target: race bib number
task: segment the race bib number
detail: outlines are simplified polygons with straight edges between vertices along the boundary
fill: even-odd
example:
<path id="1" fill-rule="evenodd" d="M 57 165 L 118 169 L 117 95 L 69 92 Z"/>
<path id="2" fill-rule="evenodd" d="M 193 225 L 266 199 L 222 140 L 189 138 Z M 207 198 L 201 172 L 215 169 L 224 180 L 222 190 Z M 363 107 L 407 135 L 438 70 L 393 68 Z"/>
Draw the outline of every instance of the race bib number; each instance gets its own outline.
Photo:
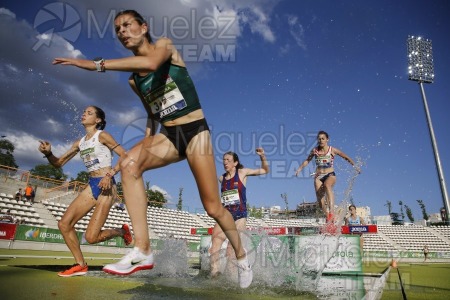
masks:
<path id="1" fill-rule="evenodd" d="M 229 190 L 222 192 L 221 201 L 222 199 L 222 204 L 225 206 L 235 205 L 240 204 L 240 202 L 239 193 L 237 189 L 232 189 L 234 190 Z"/>
<path id="2" fill-rule="evenodd" d="M 88 169 L 100 163 L 98 158 L 96 156 L 94 147 L 90 147 L 92 148 L 87 148 L 81 151 L 80 154 L 81 157 L 85 165 Z"/>
<path id="3" fill-rule="evenodd" d="M 186 107 L 187 105 L 185 100 L 176 83 L 169 77 L 167 80 L 165 85 L 158 88 L 153 91 L 149 94 L 150 104 L 151 110 L 153 114 L 159 118 L 162 118 Z"/>
<path id="4" fill-rule="evenodd" d="M 86 168 L 89 168 L 87 169 L 91 168 L 96 165 L 100 163 L 98 158 L 95 159 L 87 161 L 84 161 Z"/>

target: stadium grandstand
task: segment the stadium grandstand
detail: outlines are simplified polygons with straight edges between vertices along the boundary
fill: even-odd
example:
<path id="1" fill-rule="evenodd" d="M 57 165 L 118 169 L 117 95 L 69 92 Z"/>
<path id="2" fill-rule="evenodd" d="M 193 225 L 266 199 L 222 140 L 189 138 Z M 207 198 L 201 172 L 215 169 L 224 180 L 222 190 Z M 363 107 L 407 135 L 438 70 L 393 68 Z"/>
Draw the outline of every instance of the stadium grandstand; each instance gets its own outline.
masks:
<path id="1" fill-rule="evenodd" d="M 0 209 L 2 214 L 9 210 L 15 217 L 19 224 L 44 228 L 50 228 L 57 229 L 57 223 L 61 218 L 70 203 L 83 188 L 82 184 L 69 184 L 65 182 L 57 182 L 31 176 L 27 173 L 13 172 L 1 168 L 0 181 Z M 405 252 L 421 254 L 424 246 L 428 245 L 430 252 L 435 253 L 435 257 L 450 258 L 450 226 L 394 225 L 382 224 L 378 225 L 378 234 L 364 234 L 364 256 L 369 258 L 371 253 L 384 253 L 392 256 L 392 253 Z M 200 241 L 200 236 L 191 234 L 191 228 L 212 228 L 216 222 L 204 213 L 196 213 L 168 208 L 148 206 L 147 211 L 147 218 L 150 229 L 150 239 L 164 239 L 171 238 L 182 239 L 197 245 Z M 249 216 L 247 224 L 248 229 L 283 227 L 317 227 L 322 225 L 318 219 L 301 219 L 263 218 L 259 219 Z M 103 228 L 115 228 L 120 227 L 125 223 L 131 224 L 126 208 L 123 210 L 113 207 Z M 35 187 L 36 193 L 35 204 L 31 204 L 22 200 L 16 200 L 14 196 L 15 191 L 30 182 Z M 86 230 L 91 214 L 90 212 L 86 217 L 80 220 L 76 226 L 76 230 L 82 232 Z"/>

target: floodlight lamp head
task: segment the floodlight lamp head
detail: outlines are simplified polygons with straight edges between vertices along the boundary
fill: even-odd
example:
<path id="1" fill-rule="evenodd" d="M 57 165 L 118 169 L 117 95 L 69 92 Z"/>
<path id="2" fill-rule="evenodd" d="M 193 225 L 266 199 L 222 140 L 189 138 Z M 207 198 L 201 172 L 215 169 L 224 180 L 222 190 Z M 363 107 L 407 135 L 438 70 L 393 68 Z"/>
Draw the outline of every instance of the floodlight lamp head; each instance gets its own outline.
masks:
<path id="1" fill-rule="evenodd" d="M 409 36 L 407 41 L 408 59 L 408 79 L 411 80 L 426 83 L 432 83 L 434 80 L 434 70 L 432 50 L 432 45 L 431 40 L 425 39 L 421 37 Z"/>

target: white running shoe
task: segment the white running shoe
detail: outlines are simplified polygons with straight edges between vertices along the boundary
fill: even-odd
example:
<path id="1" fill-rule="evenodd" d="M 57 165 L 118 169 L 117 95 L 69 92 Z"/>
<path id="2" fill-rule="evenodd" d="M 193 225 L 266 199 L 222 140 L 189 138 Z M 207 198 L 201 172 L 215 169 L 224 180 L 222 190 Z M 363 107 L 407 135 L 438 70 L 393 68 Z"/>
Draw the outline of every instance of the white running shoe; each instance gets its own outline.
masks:
<path id="1" fill-rule="evenodd" d="M 250 265 L 248 261 L 247 252 L 244 248 L 247 257 L 237 260 L 238 274 L 239 283 L 241 288 L 248 288 L 252 282 L 253 278 L 253 272 Z"/>
<path id="2" fill-rule="evenodd" d="M 107 273 L 118 275 L 128 275 L 135 272 L 142 270 L 152 269 L 154 266 L 154 260 L 153 253 L 146 255 L 141 252 L 139 248 L 134 247 L 134 249 L 127 254 L 118 262 L 114 264 L 109 264 L 103 267 L 103 271 Z"/>

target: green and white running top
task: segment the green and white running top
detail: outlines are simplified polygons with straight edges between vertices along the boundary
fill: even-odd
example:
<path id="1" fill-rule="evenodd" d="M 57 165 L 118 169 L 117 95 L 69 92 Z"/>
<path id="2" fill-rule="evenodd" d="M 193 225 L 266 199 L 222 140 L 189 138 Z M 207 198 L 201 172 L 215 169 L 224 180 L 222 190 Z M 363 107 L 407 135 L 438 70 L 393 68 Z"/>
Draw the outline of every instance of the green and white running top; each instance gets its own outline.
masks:
<path id="1" fill-rule="evenodd" d="M 143 97 L 145 102 L 151 112 L 150 117 L 162 123 L 179 118 L 191 112 L 201 108 L 198 96 L 193 82 L 185 67 L 178 66 L 173 64 L 169 60 L 156 71 L 150 73 L 145 76 L 141 76 L 136 73 L 132 75 L 137 88 Z"/>

